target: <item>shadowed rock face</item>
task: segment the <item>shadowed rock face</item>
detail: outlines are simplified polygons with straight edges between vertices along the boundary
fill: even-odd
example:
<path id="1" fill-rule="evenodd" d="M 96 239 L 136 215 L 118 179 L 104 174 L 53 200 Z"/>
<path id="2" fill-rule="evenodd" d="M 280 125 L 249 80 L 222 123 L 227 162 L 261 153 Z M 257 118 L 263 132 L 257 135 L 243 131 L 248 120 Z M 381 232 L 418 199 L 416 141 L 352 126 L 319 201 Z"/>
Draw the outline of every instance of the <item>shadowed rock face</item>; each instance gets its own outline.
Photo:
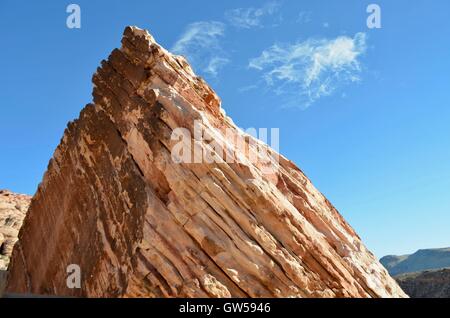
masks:
<path id="1" fill-rule="evenodd" d="M 450 298 L 450 268 L 437 270 L 425 271 L 414 273 L 409 273 L 397 276 L 396 279 L 399 284 L 408 295 L 413 298 Z"/>
<path id="2" fill-rule="evenodd" d="M 121 49 L 114 50 L 94 76 L 93 104 L 86 106 L 77 120 L 69 125 L 32 202 L 20 234 L 20 240 L 13 252 L 7 289 L 9 293 L 24 293 L 77 296 L 130 297 L 399 297 L 406 296 L 336 210 L 293 163 L 247 135 L 245 139 L 248 152 L 241 153 L 233 138 L 225 133 L 228 128 L 238 136 L 245 136 L 221 110 L 220 100 L 207 84 L 194 74 L 183 58 L 172 55 L 158 45 L 148 33 L 135 27 L 127 27 L 124 33 Z M 176 145 L 170 134 L 181 126 L 193 135 L 195 120 L 199 121 L 212 139 L 226 141 L 226 151 L 235 161 L 212 163 L 176 163 L 170 155 Z M 66 282 L 66 267 L 75 263 L 81 268 L 81 289 L 68 289 Z M 196 140 L 195 148 L 212 152 L 210 142 Z M 261 148 L 271 158 L 269 162 L 260 155 Z M 268 165 L 275 169 L 268 173 L 262 170 Z M 250 153 L 256 153 L 257 160 L 250 160 Z"/>

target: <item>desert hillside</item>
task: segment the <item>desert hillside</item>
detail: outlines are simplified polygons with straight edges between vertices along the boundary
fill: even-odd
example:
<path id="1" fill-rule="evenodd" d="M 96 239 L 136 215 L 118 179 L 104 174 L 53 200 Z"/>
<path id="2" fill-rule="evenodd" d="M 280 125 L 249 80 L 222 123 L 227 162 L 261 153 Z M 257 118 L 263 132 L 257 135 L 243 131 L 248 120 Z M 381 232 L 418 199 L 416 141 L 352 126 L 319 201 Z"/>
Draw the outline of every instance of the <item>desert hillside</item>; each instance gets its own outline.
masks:
<path id="1" fill-rule="evenodd" d="M 415 273 L 411 273 L 400 275 L 395 278 L 404 291 L 412 298 L 450 298 L 450 269 L 441 269 L 437 270 L 432 270 Z"/>
<path id="2" fill-rule="evenodd" d="M 396 256 L 394 255 L 386 256 L 380 259 L 380 261 L 390 273 L 390 274 L 394 276 L 407 273 L 419 272 L 420 271 L 438 269 L 450 267 L 450 248 L 437 248 L 435 249 L 423 249 L 409 255 Z"/>

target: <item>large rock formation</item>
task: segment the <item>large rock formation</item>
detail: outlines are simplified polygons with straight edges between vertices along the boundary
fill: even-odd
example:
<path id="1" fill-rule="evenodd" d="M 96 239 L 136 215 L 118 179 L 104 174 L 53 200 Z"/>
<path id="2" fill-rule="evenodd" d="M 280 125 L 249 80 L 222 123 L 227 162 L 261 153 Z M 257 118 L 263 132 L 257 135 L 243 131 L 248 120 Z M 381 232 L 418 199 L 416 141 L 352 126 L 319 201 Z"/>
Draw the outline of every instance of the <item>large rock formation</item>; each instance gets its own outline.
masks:
<path id="1" fill-rule="evenodd" d="M 115 49 L 94 76 L 94 101 L 81 112 L 79 119 L 69 125 L 32 202 L 13 253 L 7 290 L 13 293 L 114 297 L 292 297 L 401 297 L 406 296 L 338 212 L 293 163 L 238 129 L 222 110 L 220 100 L 208 85 L 194 73 L 182 57 L 172 55 L 158 45 L 147 32 L 134 27 L 127 27 L 124 33 L 121 49 Z M 66 268 L 71 264 L 79 265 L 81 272 L 81 288 L 68 289 Z M 219 141 L 224 144 L 227 160 L 220 162 L 220 151 L 212 145 Z M 192 143 L 192 152 L 177 152 L 184 135 L 185 145 Z M 195 123 L 201 126 L 203 139 L 194 138 Z M 180 127 L 186 128 L 178 141 L 171 138 Z M 202 149 L 217 161 L 197 157 Z M 179 158 L 194 153 L 194 163 Z M 245 141 L 242 148 L 234 138 L 239 137 Z"/>

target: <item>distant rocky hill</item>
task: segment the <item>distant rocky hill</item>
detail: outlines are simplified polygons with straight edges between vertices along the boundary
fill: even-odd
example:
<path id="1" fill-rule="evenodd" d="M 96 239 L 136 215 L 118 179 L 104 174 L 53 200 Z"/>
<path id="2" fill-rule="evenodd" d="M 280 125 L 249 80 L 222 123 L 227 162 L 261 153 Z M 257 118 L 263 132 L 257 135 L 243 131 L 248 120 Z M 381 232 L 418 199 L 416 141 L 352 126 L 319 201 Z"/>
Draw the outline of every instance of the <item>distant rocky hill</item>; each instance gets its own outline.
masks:
<path id="1" fill-rule="evenodd" d="M 404 274 L 396 277 L 397 282 L 408 295 L 413 298 L 450 298 L 450 269 L 442 269 L 438 270 L 426 271 L 421 272 Z"/>
<path id="2" fill-rule="evenodd" d="M 6 270 L 14 245 L 17 240 L 19 231 L 28 208 L 31 198 L 30 196 L 13 193 L 7 190 L 0 190 L 0 270 Z"/>
<path id="3" fill-rule="evenodd" d="M 0 297 L 2 294 L 6 277 L 6 271 L 13 248 L 18 238 L 18 233 L 30 203 L 31 197 L 26 195 L 16 194 L 6 190 L 0 190 Z"/>
<path id="4" fill-rule="evenodd" d="M 435 270 L 450 267 L 450 248 L 441 248 L 439 249 L 425 249 L 419 250 L 413 254 L 399 256 L 391 255 L 381 258 L 380 261 L 393 277 L 401 274 L 419 272 L 429 270 Z"/>

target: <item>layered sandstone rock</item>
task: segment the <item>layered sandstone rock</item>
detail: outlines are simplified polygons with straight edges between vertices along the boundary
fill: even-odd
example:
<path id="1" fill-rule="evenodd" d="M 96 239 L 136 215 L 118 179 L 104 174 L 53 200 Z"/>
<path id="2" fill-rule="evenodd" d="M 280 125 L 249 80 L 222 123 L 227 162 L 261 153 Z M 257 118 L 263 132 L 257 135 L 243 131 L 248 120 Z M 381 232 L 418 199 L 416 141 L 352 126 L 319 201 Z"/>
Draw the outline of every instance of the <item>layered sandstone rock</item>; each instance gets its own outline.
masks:
<path id="1" fill-rule="evenodd" d="M 79 119 L 69 125 L 33 200 L 13 253 L 7 290 L 13 293 L 114 297 L 400 297 L 406 296 L 336 210 L 293 163 L 239 130 L 221 109 L 220 99 L 202 79 L 196 76 L 182 57 L 172 55 L 158 45 L 147 32 L 134 27 L 125 30 L 121 49 L 114 50 L 94 76 L 94 101 L 81 112 Z M 222 157 L 212 146 L 213 141 L 223 141 L 228 160 L 180 162 L 173 155 L 178 140 L 172 140 L 173 132 L 181 127 L 194 139 L 195 123 L 200 123 L 206 140 L 192 140 L 192 152 L 203 150 L 215 159 Z M 66 283 L 66 269 L 69 264 L 78 264 L 81 270 L 81 288 L 69 289 Z M 242 137 L 246 151 L 236 143 L 235 137 Z"/>

